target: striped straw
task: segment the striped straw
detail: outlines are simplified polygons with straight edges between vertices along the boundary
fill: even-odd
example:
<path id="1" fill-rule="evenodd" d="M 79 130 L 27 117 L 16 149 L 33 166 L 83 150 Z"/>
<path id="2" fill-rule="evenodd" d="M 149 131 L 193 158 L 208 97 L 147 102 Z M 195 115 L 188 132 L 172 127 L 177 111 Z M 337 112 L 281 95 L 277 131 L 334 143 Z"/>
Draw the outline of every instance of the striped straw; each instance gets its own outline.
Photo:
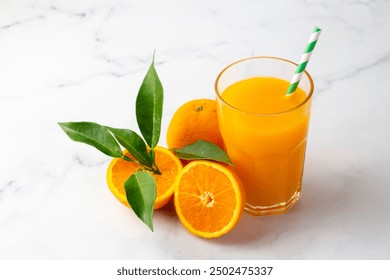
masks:
<path id="1" fill-rule="evenodd" d="M 301 58 L 298 66 L 292 79 L 290 83 L 290 85 L 286 93 L 287 96 L 293 93 L 297 88 L 302 76 L 305 69 L 307 65 L 313 50 L 316 44 L 318 39 L 321 32 L 321 28 L 315 27 L 310 37 L 305 50 Z"/>

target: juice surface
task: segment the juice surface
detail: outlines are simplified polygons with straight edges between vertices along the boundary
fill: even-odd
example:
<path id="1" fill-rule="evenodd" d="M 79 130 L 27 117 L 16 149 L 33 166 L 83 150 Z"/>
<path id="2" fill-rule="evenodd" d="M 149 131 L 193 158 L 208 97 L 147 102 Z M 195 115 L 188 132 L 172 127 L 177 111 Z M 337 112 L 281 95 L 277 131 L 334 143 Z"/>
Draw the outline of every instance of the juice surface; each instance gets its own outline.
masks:
<path id="1" fill-rule="evenodd" d="M 238 109 L 249 113 L 266 114 L 281 113 L 293 108 L 302 103 L 306 98 L 306 94 L 299 88 L 291 95 L 287 96 L 286 93 L 290 82 L 281 79 L 269 77 L 256 77 L 240 81 L 226 88 L 221 97 L 229 104 Z"/>
<path id="2" fill-rule="evenodd" d="M 272 214 L 273 209 L 288 209 L 299 197 L 300 193 L 308 124 L 310 113 L 310 102 L 303 103 L 308 96 L 301 88 L 289 96 L 285 94 L 289 85 L 287 81 L 276 78 L 266 77 L 255 77 L 240 81 L 226 88 L 221 95 L 223 100 L 231 106 L 227 106 L 222 101 L 219 106 L 219 122 L 226 149 L 233 162 L 233 167 L 243 182 L 247 193 L 247 207 L 252 208 L 254 214 L 268 211 Z"/>

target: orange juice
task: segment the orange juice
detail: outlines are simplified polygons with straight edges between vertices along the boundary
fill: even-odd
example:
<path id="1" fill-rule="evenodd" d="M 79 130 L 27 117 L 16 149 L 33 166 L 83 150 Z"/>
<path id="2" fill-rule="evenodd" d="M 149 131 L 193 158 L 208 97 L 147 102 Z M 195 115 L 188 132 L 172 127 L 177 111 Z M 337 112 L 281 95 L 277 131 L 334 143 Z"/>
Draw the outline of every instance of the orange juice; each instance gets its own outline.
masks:
<path id="1" fill-rule="evenodd" d="M 218 115 L 220 128 L 226 149 L 234 165 L 232 168 L 236 171 L 243 182 L 245 187 L 247 200 L 246 210 L 254 215 L 263 215 L 283 213 L 287 211 L 300 196 L 308 127 L 310 115 L 310 94 L 299 88 L 291 95 L 285 96 L 289 84 L 287 80 L 276 77 L 258 76 L 251 76 L 224 86 L 223 90 L 217 89 Z"/>

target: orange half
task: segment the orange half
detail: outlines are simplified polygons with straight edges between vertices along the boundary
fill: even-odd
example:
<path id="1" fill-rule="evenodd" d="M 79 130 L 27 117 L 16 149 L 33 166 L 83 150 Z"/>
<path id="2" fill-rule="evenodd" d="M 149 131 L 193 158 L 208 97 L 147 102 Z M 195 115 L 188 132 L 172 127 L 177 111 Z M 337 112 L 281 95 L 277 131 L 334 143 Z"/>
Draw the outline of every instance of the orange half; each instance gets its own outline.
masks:
<path id="1" fill-rule="evenodd" d="M 222 236 L 231 230 L 238 222 L 242 215 L 245 204 L 245 194 L 242 183 L 237 176 L 224 165 L 209 161 L 194 161 L 185 166 L 175 187 L 174 194 L 175 209 L 180 220 L 184 227 L 192 233 L 201 237 L 208 238 L 214 238 Z"/>
<path id="2" fill-rule="evenodd" d="M 151 174 L 155 179 L 157 188 L 157 194 L 154 209 L 159 209 L 168 203 L 173 194 L 175 184 L 182 170 L 182 165 L 179 159 L 168 149 L 161 147 L 157 147 L 154 149 L 155 153 L 155 160 L 158 167 L 161 172 L 161 175 Z M 109 188 L 115 197 L 122 203 L 128 207 L 130 207 L 127 201 L 124 185 L 125 181 L 134 173 L 142 167 L 137 162 L 131 162 L 118 158 L 114 158 L 110 163 L 107 172 L 107 181 Z M 131 157 L 127 151 L 124 151 L 124 154 Z"/>

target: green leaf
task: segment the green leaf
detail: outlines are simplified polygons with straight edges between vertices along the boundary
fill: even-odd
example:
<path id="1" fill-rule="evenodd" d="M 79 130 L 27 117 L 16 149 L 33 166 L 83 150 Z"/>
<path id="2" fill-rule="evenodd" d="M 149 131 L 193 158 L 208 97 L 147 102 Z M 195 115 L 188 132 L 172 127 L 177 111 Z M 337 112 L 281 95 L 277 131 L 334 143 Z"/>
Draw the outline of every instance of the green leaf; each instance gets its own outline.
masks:
<path id="1" fill-rule="evenodd" d="M 147 148 L 146 144 L 142 138 L 135 132 L 131 130 L 127 129 L 122 129 L 107 127 L 112 133 L 120 144 L 141 164 L 152 168 L 153 163 L 152 159 L 149 154 Z"/>
<path id="2" fill-rule="evenodd" d="M 186 146 L 180 149 L 174 149 L 178 157 L 182 159 L 190 160 L 207 159 L 229 164 L 233 164 L 232 163 L 228 155 L 220 148 L 216 145 L 210 142 L 203 140 L 199 140 L 194 143 Z"/>
<path id="3" fill-rule="evenodd" d="M 153 231 L 153 225 L 152 220 L 154 209 L 154 204 L 156 197 L 156 184 L 154 178 L 148 172 L 137 171 L 126 181 L 124 185 L 126 193 L 127 200 L 133 210 L 138 217 Z"/>
<path id="4" fill-rule="evenodd" d="M 77 142 L 81 142 L 92 146 L 96 148 L 108 156 L 120 158 L 122 157 L 122 151 L 120 146 L 107 128 L 96 123 L 90 122 L 65 122 L 61 123 L 58 123 L 67 135 L 73 140 Z"/>
<path id="5" fill-rule="evenodd" d="M 137 122 L 140 130 L 145 140 L 149 147 L 153 149 L 158 143 L 160 135 L 161 127 L 161 123 L 163 107 L 163 88 L 156 71 L 154 67 L 154 54 L 153 56 L 153 60 L 151 65 L 147 73 L 139 90 L 138 95 L 136 101 L 136 112 Z"/>

